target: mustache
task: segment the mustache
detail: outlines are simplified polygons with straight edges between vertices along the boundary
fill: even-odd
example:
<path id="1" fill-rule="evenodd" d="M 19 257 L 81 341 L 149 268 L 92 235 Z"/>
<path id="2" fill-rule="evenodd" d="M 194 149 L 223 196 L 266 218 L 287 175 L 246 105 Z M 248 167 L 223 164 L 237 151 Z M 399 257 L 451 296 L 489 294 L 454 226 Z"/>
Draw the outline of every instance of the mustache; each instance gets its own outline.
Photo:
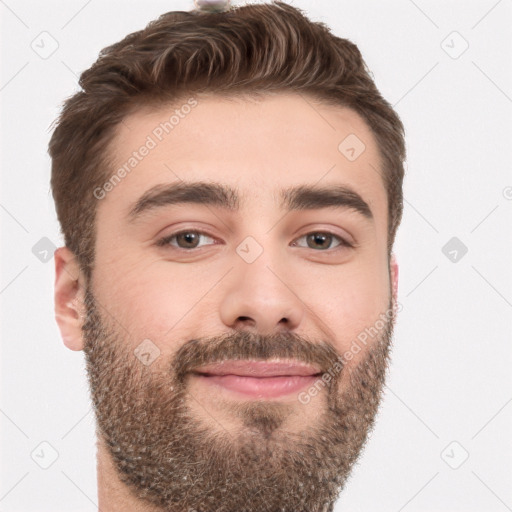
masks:
<path id="1" fill-rule="evenodd" d="M 239 360 L 244 359 L 261 360 L 263 361 L 276 358 L 285 359 L 292 359 L 302 363 L 318 365 L 322 373 L 327 372 L 336 362 L 343 365 L 343 360 L 331 343 L 325 341 L 313 342 L 292 332 L 274 333 L 267 335 L 260 334 L 249 331 L 239 331 L 214 337 L 204 337 L 190 340 L 180 347 L 173 359 L 172 365 L 177 378 L 182 381 L 187 374 L 206 364 L 217 363 L 227 359 Z"/>

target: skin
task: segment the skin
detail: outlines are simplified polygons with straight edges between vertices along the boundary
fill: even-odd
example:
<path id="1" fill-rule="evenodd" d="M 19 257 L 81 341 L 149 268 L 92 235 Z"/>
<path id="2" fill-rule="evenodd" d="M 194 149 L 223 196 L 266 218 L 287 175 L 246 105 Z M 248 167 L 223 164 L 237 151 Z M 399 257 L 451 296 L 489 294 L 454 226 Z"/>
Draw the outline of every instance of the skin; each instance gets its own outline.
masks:
<path id="1" fill-rule="evenodd" d="M 223 465 L 222 453 L 251 466 L 242 456 L 278 454 L 275 469 L 288 468 L 278 477 L 290 487 L 287 504 L 298 498 L 300 470 L 278 457 L 298 439 L 326 422 L 328 439 L 345 447 L 314 452 L 332 474 L 339 473 L 339 480 L 313 499 L 332 504 L 336 489 L 341 489 L 373 423 L 380 399 L 393 321 L 388 322 L 382 332 L 344 362 L 344 371 L 305 405 L 294 394 L 249 404 L 190 375 L 180 384 L 175 373 L 188 362 L 192 368 L 202 354 L 213 359 L 213 343 L 221 341 L 227 355 L 233 358 L 248 356 L 243 334 L 256 343 L 268 342 L 278 355 L 294 349 L 298 358 L 327 364 L 351 349 L 358 336 L 377 321 L 397 298 L 398 268 L 395 258 L 387 259 L 387 194 L 380 174 L 381 160 L 373 134 L 358 114 L 347 108 L 321 105 L 311 98 L 291 93 L 281 93 L 257 99 L 229 99 L 212 96 L 197 97 L 198 105 L 138 163 L 132 172 L 97 202 L 95 266 L 91 282 L 86 283 L 73 254 L 65 246 L 56 250 L 55 314 L 65 345 L 72 350 L 85 350 L 98 420 L 98 496 L 100 510 L 187 510 L 184 506 L 208 506 L 198 497 L 172 508 L 163 488 L 144 494 L 135 469 L 124 481 L 120 471 L 123 461 L 112 456 L 103 436 L 123 447 L 163 441 L 167 417 L 179 412 L 187 416 L 188 435 L 218 449 L 218 464 Z M 168 205 L 130 223 L 126 214 L 143 192 L 156 185 L 200 180 L 221 183 L 239 190 L 240 210 L 234 213 L 218 207 L 192 204 Z M 287 212 L 279 208 L 277 191 L 290 186 L 311 185 L 347 185 L 367 202 L 374 217 L 370 220 L 350 208 L 326 208 Z M 113 171 L 126 162 L 160 123 L 168 120 L 176 106 L 137 109 L 119 126 L 111 148 L 114 161 Z M 198 249 L 182 249 L 156 246 L 155 241 L 184 229 L 206 231 Z M 140 425 L 141 416 L 131 416 L 138 400 L 149 410 L 149 429 L 161 434 L 155 439 L 125 430 L 129 419 Z M 308 246 L 306 234 L 327 231 L 355 243 L 355 248 L 339 247 L 335 238 L 329 250 Z M 337 147 L 351 133 L 365 143 L 365 151 L 354 161 L 349 161 Z M 147 338 L 161 351 L 148 367 L 134 357 L 133 351 Z M 247 263 L 235 249 L 250 235 L 263 251 L 252 263 Z M 233 488 L 224 510 L 236 509 L 246 495 Z M 254 484 L 265 488 L 268 460 L 253 467 L 263 471 Z M 282 503 L 271 489 L 262 503 Z M 214 434 L 229 439 L 231 449 L 215 443 Z M 338 431 L 342 425 L 355 434 L 340 440 Z M 114 407 L 116 403 L 127 403 L 124 414 Z M 356 390 L 364 390 L 364 383 L 370 383 L 358 402 Z M 193 350 L 191 340 L 202 340 L 202 345 Z M 189 438 L 176 434 L 185 447 Z M 356 411 L 350 424 L 348 411 Z M 114 373 L 107 360 L 116 362 Z M 170 375 L 176 388 L 170 392 Z M 223 469 L 236 471 L 227 462 Z M 208 434 L 201 438 L 200 427 Z"/>

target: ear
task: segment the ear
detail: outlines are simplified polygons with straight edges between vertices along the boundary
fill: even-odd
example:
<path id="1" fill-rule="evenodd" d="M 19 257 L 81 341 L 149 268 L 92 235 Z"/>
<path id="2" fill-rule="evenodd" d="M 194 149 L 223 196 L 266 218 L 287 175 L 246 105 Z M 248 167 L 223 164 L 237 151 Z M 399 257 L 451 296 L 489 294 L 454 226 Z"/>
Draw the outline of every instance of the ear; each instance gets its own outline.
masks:
<path id="1" fill-rule="evenodd" d="M 84 280 L 78 264 L 73 253 L 66 247 L 60 247 L 54 252 L 55 268 L 55 288 L 54 292 L 55 312 L 55 317 L 64 343 L 69 349 L 77 351 L 82 350 L 84 346 L 82 336 L 81 327 L 84 320 L 85 313 L 84 302 Z"/>
<path id="2" fill-rule="evenodd" d="M 399 271 L 398 264 L 394 252 L 391 256 L 390 265 L 390 279 L 391 283 L 393 300 L 396 304 L 397 301 L 398 287 L 398 279 Z"/>

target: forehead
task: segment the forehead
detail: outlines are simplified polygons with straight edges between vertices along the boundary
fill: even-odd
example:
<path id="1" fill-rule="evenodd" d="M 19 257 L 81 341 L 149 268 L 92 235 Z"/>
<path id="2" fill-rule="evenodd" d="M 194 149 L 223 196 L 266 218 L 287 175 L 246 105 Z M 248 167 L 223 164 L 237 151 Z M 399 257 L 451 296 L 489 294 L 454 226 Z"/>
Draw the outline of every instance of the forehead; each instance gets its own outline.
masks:
<path id="1" fill-rule="evenodd" d="M 300 184 L 328 187 L 334 184 L 348 186 L 363 197 L 371 206 L 373 215 L 386 214 L 386 193 L 381 174 L 381 159 L 374 136 L 362 118 L 353 110 L 339 106 L 323 105 L 309 96 L 287 93 L 280 93 L 257 98 L 232 98 L 213 95 L 186 97 L 169 105 L 139 108 L 127 116 L 118 127 L 110 148 L 113 163 L 112 175 L 121 174 L 121 179 L 117 179 L 99 208 L 117 210 L 126 216 L 130 208 L 144 192 L 156 185 L 178 182 L 207 181 L 227 184 L 238 191 L 242 208 L 252 201 L 254 205 L 267 205 L 270 197 L 275 198 L 277 207 L 279 195 L 275 192 Z"/>

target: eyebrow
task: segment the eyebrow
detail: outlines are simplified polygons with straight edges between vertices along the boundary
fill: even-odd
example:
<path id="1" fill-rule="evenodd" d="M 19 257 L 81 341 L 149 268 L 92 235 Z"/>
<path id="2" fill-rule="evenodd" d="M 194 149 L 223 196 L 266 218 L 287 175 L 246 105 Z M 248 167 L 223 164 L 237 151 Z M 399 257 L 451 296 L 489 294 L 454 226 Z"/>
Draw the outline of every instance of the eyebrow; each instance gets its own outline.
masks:
<path id="1" fill-rule="evenodd" d="M 227 185 L 208 182 L 179 182 L 181 183 L 156 185 L 145 192 L 129 209 L 128 220 L 132 222 L 149 212 L 169 205 L 192 204 L 213 206 L 235 212 L 240 209 L 240 197 L 237 190 Z M 309 210 L 333 207 L 352 210 L 368 220 L 373 220 L 373 214 L 367 202 L 356 192 L 347 186 L 339 185 L 319 187 L 308 185 L 300 185 L 287 189 L 280 190 L 280 208 L 290 211 L 295 210 Z"/>

